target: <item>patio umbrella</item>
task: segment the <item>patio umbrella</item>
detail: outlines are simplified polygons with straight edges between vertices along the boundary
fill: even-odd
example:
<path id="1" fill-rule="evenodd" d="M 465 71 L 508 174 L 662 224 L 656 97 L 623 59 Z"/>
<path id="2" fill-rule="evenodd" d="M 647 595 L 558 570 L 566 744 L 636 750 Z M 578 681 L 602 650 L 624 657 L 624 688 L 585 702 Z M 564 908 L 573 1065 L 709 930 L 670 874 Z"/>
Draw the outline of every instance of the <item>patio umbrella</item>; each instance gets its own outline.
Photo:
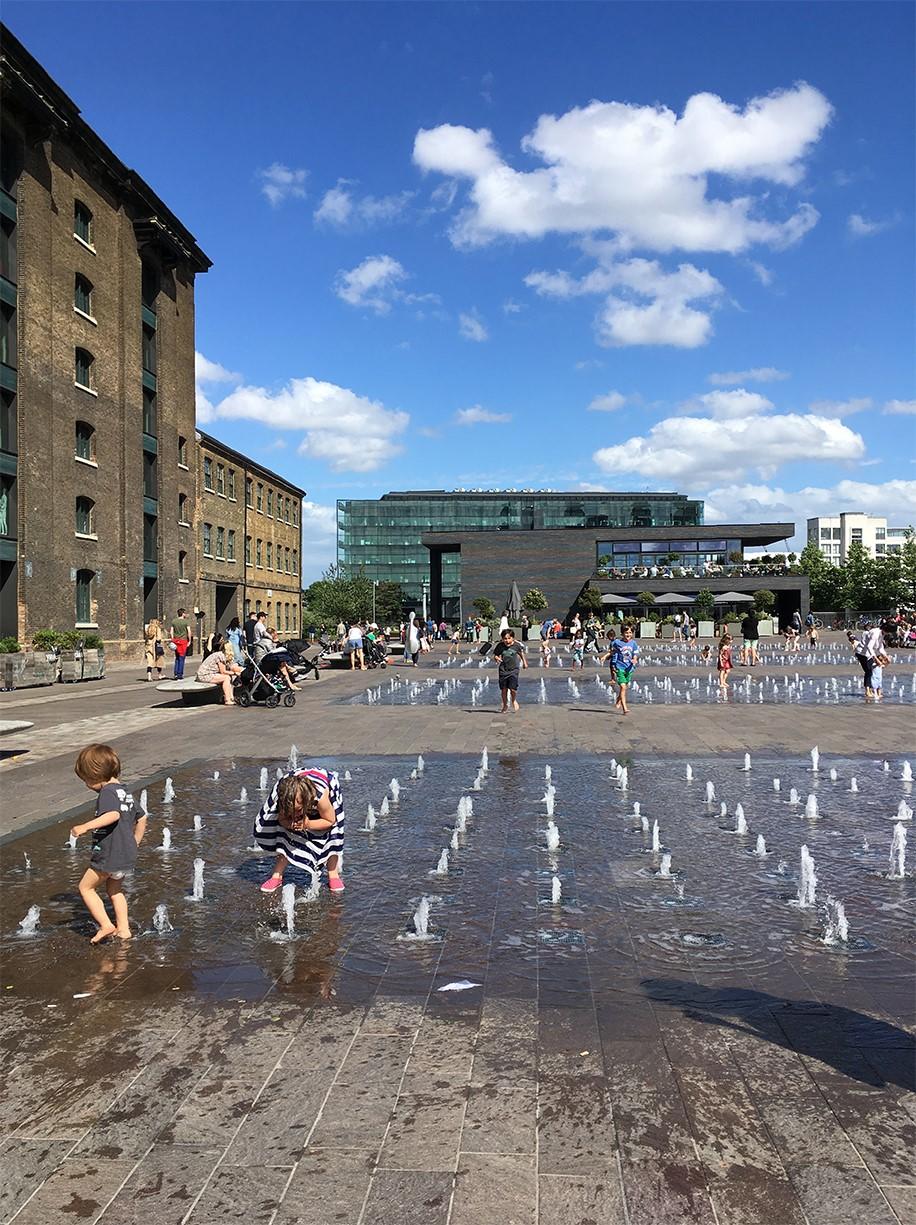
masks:
<path id="1" fill-rule="evenodd" d="M 602 604 L 612 605 L 613 604 L 625 605 L 627 604 L 631 605 L 636 603 L 635 599 L 621 595 L 610 593 L 602 595 Z"/>
<path id="2" fill-rule="evenodd" d="M 521 613 L 522 609 L 522 599 L 516 582 L 513 580 L 506 602 L 506 608 L 510 614 L 517 615 Z"/>
<path id="3" fill-rule="evenodd" d="M 689 605 L 695 603 L 694 598 L 677 593 L 665 593 L 655 597 L 654 604 L 678 605 Z"/>
<path id="4" fill-rule="evenodd" d="M 715 604 L 749 603 L 754 603 L 754 597 L 746 594 L 735 592 L 727 592 L 715 596 L 714 601 Z"/>

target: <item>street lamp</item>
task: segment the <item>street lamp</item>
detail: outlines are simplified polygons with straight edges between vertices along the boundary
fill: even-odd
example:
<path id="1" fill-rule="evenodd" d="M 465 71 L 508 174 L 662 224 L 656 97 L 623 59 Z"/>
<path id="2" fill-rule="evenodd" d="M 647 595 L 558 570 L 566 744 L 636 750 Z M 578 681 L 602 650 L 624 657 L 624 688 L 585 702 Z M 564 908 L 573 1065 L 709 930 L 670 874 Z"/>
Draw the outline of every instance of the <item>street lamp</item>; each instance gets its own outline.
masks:
<path id="1" fill-rule="evenodd" d="M 428 615 L 427 604 L 427 598 L 428 582 L 425 578 L 422 582 L 422 612 L 423 622 L 426 623 Z"/>
<path id="2" fill-rule="evenodd" d="M 376 591 L 378 583 L 378 580 L 372 580 L 373 587 L 372 598 L 372 619 L 373 625 L 376 621 Z"/>

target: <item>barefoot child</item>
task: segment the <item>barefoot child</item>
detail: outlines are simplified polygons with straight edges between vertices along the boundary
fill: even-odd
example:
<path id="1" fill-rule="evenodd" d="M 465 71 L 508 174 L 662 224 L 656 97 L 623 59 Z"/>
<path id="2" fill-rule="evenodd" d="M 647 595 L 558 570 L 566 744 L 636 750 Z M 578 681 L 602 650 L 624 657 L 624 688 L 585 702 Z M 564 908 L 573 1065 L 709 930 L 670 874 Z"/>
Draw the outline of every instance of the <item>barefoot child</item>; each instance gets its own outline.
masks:
<path id="1" fill-rule="evenodd" d="M 639 647 L 634 638 L 634 632 L 631 625 L 624 625 L 621 637 L 615 638 L 611 643 L 609 650 L 601 662 L 611 659 L 612 677 L 618 687 L 618 696 L 614 706 L 625 715 L 629 713 L 626 700 L 627 690 L 638 662 Z"/>
<path id="2" fill-rule="evenodd" d="M 90 943 L 96 944 L 114 934 L 124 940 L 131 939 L 126 895 L 123 890 L 123 877 L 134 868 L 138 847 L 145 833 L 146 815 L 136 809 L 133 797 L 123 787 L 119 779 L 121 764 L 116 752 L 107 744 L 91 744 L 79 753 L 74 771 L 89 789 L 97 793 L 96 814 L 92 820 L 71 828 L 71 835 L 77 837 L 91 831 L 93 835 L 90 864 L 79 884 L 79 892 L 98 928 Z M 104 902 L 96 890 L 104 881 L 115 915 L 115 924 L 111 923 Z"/>
<path id="3" fill-rule="evenodd" d="M 719 686 L 724 697 L 727 693 L 728 687 L 728 675 L 733 666 L 731 651 L 731 636 L 726 630 L 721 637 L 718 648 L 717 667 Z"/>
<path id="4" fill-rule="evenodd" d="M 498 680 L 502 702 L 501 713 L 506 713 L 511 703 L 513 712 L 520 710 L 517 698 L 520 670 L 528 666 L 523 645 L 516 641 L 512 628 L 507 628 L 502 631 L 499 642 L 491 654 L 498 662 Z"/>
<path id="5" fill-rule="evenodd" d="M 262 892 L 270 894 L 281 888 L 284 874 L 289 862 L 309 873 L 317 883 L 322 867 L 326 867 L 330 892 L 339 893 L 345 889 L 339 870 L 344 840 L 345 813 L 337 775 L 317 767 L 306 767 L 286 775 L 277 782 L 255 819 L 253 835 L 261 848 L 276 855 L 273 873 L 260 887 Z"/>

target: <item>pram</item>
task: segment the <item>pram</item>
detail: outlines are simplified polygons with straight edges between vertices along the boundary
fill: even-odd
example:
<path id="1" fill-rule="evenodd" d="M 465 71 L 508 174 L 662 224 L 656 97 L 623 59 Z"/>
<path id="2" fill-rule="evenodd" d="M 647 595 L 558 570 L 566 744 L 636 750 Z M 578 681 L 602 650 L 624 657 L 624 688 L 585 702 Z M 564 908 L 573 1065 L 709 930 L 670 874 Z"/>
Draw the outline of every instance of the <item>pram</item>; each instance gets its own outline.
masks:
<path id="1" fill-rule="evenodd" d="M 319 680 L 319 662 L 328 650 L 327 644 L 322 642 L 311 644 L 299 639 L 292 639 L 281 644 L 291 657 L 294 677 L 297 682 L 305 677 L 309 672 L 313 672 L 315 680 Z"/>
<path id="2" fill-rule="evenodd" d="M 243 670 L 234 680 L 235 699 L 238 705 L 244 708 L 262 703 L 269 708 L 276 708 L 282 702 L 285 707 L 293 707 L 296 703 L 296 695 L 287 688 L 279 673 L 279 665 L 281 661 L 276 654 L 272 661 L 269 653 L 261 657 L 260 661 L 256 663 L 252 655 L 246 653 Z"/>
<path id="3" fill-rule="evenodd" d="M 365 637 L 363 640 L 363 654 L 365 663 L 370 669 L 378 667 L 384 669 L 388 667 L 387 658 L 387 651 L 383 643 L 378 640 L 371 640 Z"/>

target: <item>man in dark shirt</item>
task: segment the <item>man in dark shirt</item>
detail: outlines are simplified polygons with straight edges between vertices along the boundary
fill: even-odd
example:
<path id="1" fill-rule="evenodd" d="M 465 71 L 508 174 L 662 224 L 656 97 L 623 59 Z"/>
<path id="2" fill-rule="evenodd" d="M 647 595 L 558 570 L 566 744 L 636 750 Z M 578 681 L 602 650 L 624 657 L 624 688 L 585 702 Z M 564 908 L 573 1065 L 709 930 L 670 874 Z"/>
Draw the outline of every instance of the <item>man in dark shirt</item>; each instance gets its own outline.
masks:
<path id="1" fill-rule="evenodd" d="M 512 628 L 507 628 L 501 634 L 500 641 L 491 654 L 497 659 L 499 666 L 498 678 L 502 702 L 502 713 L 506 713 L 511 699 L 513 711 L 517 712 L 519 708 L 517 697 L 519 678 L 521 668 L 527 668 L 524 645 L 516 641 Z"/>

